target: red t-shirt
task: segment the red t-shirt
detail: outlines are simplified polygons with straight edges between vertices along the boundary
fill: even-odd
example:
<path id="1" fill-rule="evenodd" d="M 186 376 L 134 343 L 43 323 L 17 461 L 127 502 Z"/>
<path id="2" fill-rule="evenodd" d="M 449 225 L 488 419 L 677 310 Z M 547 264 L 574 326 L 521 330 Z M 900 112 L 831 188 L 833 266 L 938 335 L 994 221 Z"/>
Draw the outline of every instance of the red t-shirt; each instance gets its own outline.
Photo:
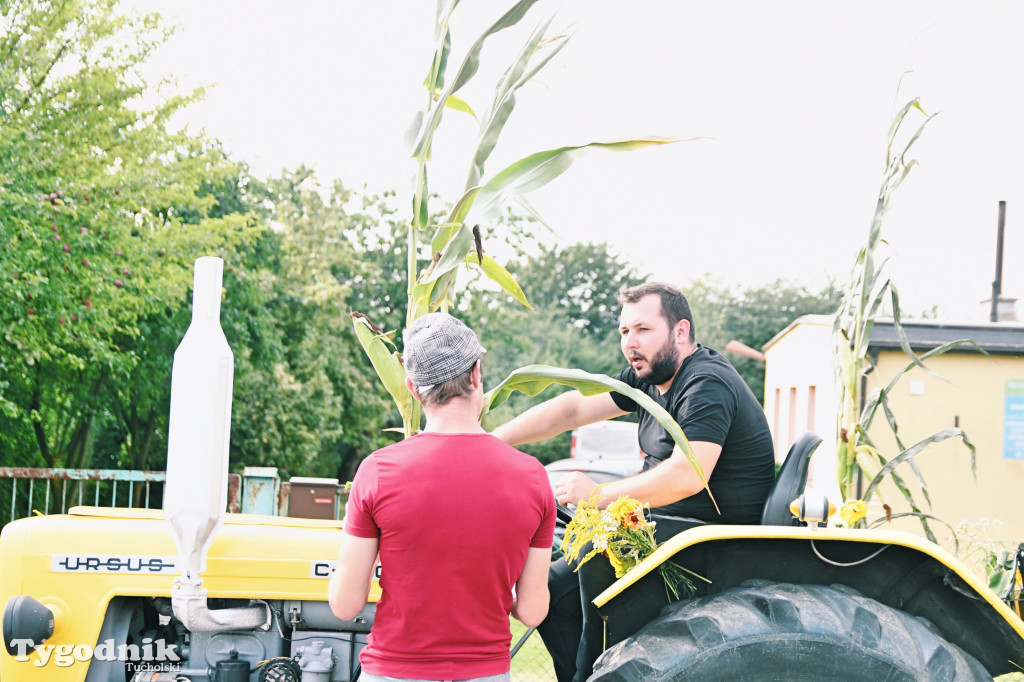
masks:
<path id="1" fill-rule="evenodd" d="M 520 576 L 529 548 L 551 548 L 555 521 L 554 499 L 544 467 L 534 458 L 507 445 L 489 434 L 447 434 L 423 433 L 373 453 L 362 462 L 354 478 L 345 514 L 344 531 L 354 536 L 380 539 L 382 594 L 367 645 L 359 655 L 363 670 L 371 674 L 420 679 L 461 679 L 501 674 L 509 671 L 511 634 L 508 620 L 513 598 L 511 590 Z"/>

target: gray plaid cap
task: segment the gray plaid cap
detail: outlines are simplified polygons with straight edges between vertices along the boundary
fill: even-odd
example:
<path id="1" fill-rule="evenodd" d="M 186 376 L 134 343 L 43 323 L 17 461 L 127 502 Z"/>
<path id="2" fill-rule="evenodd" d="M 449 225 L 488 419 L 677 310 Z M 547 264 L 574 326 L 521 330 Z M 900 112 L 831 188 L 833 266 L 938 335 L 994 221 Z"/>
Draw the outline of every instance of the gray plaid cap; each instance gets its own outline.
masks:
<path id="1" fill-rule="evenodd" d="M 468 371 L 486 350 L 481 346 L 475 333 L 461 321 L 447 313 L 430 313 L 417 319 L 404 332 L 403 360 L 407 375 L 419 392 L 431 389 L 436 385 L 452 379 Z"/>

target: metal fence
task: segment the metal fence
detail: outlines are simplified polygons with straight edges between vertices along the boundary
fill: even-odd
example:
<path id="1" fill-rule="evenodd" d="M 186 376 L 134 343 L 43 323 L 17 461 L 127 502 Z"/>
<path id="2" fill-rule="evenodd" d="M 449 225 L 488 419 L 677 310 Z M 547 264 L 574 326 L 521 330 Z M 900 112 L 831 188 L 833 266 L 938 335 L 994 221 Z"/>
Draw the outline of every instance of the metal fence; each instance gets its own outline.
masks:
<path id="1" fill-rule="evenodd" d="M 533 632 L 522 644 L 512 659 L 511 670 L 511 682 L 554 682 L 556 678 L 554 672 L 552 661 L 542 642 L 539 634 Z M 520 640 L 527 630 L 523 625 L 514 619 L 510 619 L 513 649 L 520 644 Z"/>
<path id="2" fill-rule="evenodd" d="M 96 469 L 66 469 L 11 467 L 0 467 L 0 525 L 35 514 L 65 513 L 71 506 L 80 505 L 159 508 L 162 504 L 163 489 L 166 473 L 162 471 L 143 471 Z"/>

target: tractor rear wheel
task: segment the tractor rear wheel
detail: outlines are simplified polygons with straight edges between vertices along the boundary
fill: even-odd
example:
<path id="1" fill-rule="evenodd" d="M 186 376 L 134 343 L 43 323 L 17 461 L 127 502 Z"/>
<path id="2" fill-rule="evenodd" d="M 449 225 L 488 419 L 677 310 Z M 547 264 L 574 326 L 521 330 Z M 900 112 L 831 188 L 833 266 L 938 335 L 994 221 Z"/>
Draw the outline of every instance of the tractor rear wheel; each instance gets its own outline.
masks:
<path id="1" fill-rule="evenodd" d="M 599 658 L 590 682 L 699 680 L 703 682 L 743 682 L 840 680 L 849 682 L 902 681 L 989 680 L 993 679 L 976 659 L 944 639 L 929 622 L 879 603 L 844 585 L 801 585 L 749 580 L 741 586 L 699 599 L 674 603 L 632 637 L 613 646 Z"/>

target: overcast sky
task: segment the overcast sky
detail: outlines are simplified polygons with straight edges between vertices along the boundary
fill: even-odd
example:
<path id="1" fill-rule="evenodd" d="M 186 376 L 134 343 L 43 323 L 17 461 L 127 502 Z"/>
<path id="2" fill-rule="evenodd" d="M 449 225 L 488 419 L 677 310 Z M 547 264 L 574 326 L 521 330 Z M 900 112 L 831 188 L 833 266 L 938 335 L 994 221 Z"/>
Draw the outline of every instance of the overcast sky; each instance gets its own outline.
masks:
<path id="1" fill-rule="evenodd" d="M 984 321 L 980 300 L 989 297 L 994 274 L 998 201 L 1008 201 L 1003 294 L 1024 297 L 1024 132 L 1024 3 L 967 1 L 735 2 L 570 0 L 550 4 L 540 1 L 516 32 L 506 31 L 484 46 L 484 85 L 464 92 L 471 105 L 483 111 L 493 82 L 531 27 L 557 8 L 554 28 L 570 28 L 574 37 L 536 81 L 522 90 L 507 132 L 488 167 L 491 172 L 534 151 L 558 146 L 649 135 L 712 138 L 624 154 L 593 151 L 554 183 L 529 197 L 563 242 L 605 241 L 641 270 L 677 284 L 704 275 L 738 287 L 785 278 L 817 288 L 831 275 L 844 284 L 870 225 L 885 159 L 886 133 L 895 110 L 915 96 L 934 117 L 914 149 L 919 163 L 897 194 L 882 235 L 893 245 L 889 271 L 901 293 L 905 314 L 939 307 L 946 319 Z M 220 139 L 235 158 L 246 160 L 261 177 L 306 163 L 325 181 L 340 177 L 349 186 L 409 193 L 412 165 L 403 148 L 404 130 L 425 96 L 421 84 L 431 57 L 434 2 L 375 0 L 133 0 L 181 25 L 177 36 L 153 59 L 153 73 L 175 73 L 184 85 L 210 84 L 207 100 L 188 110 L 188 122 Z M 434 148 L 431 189 L 451 197 L 463 184 L 476 123 L 451 111 Z M 508 3 L 462 0 L 453 22 L 453 62 Z"/>

